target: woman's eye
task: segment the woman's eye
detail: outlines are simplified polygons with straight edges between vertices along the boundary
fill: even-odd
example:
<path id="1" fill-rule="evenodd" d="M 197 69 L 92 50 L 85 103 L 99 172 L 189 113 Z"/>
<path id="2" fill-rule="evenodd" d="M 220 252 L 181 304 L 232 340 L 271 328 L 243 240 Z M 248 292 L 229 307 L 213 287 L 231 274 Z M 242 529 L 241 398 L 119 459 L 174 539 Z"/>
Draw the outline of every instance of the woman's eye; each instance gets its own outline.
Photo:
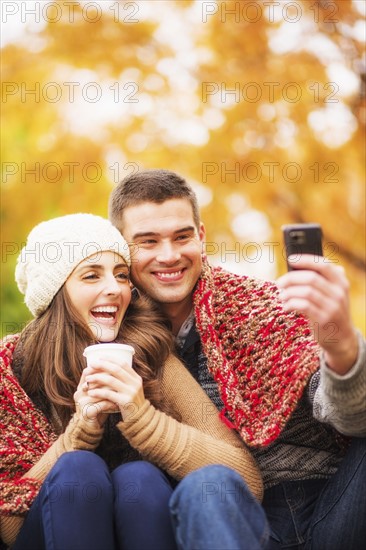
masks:
<path id="1" fill-rule="evenodd" d="M 124 281 L 129 281 L 129 275 L 127 273 L 121 272 L 116 275 L 117 278 Z"/>
<path id="2" fill-rule="evenodd" d="M 83 280 L 90 280 L 95 279 L 97 278 L 97 274 L 93 273 L 94 274 L 88 274 L 84 276 L 83 275 Z"/>

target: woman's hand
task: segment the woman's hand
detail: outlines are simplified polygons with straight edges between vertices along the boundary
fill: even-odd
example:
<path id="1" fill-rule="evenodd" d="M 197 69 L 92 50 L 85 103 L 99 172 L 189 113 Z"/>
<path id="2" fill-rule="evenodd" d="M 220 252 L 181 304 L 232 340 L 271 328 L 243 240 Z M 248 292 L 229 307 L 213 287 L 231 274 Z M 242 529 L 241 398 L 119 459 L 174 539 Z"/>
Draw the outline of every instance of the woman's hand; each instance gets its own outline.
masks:
<path id="1" fill-rule="evenodd" d="M 88 398 L 94 400 L 103 412 L 108 412 L 119 410 L 124 421 L 128 420 L 146 401 L 143 389 L 143 385 L 142 378 L 135 372 L 133 368 L 126 363 L 120 364 L 108 359 L 97 359 L 94 363 L 91 359 L 88 366 L 84 371 L 84 391 Z"/>
<path id="2" fill-rule="evenodd" d="M 103 426 L 110 412 L 115 412 L 116 408 L 113 404 L 106 400 L 100 399 L 93 397 L 88 394 L 88 385 L 85 379 L 86 375 L 86 369 L 83 370 L 76 392 L 74 394 L 74 400 L 76 408 L 76 413 L 86 421 L 86 422 L 94 424 L 98 427 Z"/>

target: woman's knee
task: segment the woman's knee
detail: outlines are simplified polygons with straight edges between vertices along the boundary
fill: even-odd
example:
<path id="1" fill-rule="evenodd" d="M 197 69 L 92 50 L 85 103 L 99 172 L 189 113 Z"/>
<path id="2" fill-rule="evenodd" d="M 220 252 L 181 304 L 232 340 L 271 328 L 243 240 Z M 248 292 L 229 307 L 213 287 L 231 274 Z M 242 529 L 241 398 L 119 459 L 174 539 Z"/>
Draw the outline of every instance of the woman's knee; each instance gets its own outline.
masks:
<path id="1" fill-rule="evenodd" d="M 127 482 L 131 482 L 132 479 L 137 485 L 146 486 L 150 483 L 156 483 L 169 484 L 169 483 L 164 473 L 156 466 L 146 461 L 134 461 L 122 465 L 116 468 L 112 473 L 112 477 L 114 485 Z"/>
<path id="2" fill-rule="evenodd" d="M 135 461 L 120 466 L 113 471 L 112 478 L 114 486 L 115 498 L 114 504 L 115 508 L 115 525 L 116 535 L 121 547 L 138 549 L 149 548 L 170 549 L 175 548 L 174 535 L 172 529 L 169 508 L 169 500 L 172 493 L 172 486 L 163 471 L 147 461 Z M 143 518 L 143 528 L 141 528 L 141 518 Z"/>
<path id="3" fill-rule="evenodd" d="M 102 499 L 113 499 L 113 488 L 109 472 L 106 463 L 97 455 L 92 452 L 80 450 L 64 453 L 58 460 L 46 478 L 42 487 L 44 493 L 53 501 L 66 499 L 71 502 L 80 498 L 88 501 Z"/>
<path id="4" fill-rule="evenodd" d="M 71 475 L 76 472 L 78 476 L 88 476 L 93 477 L 100 472 L 104 473 L 108 471 L 107 465 L 101 457 L 90 451 L 76 450 L 78 451 L 73 451 L 62 454 L 53 467 L 50 473 L 54 476 L 62 474 Z"/>
<path id="5" fill-rule="evenodd" d="M 148 507 L 156 505 L 160 502 L 168 503 L 172 490 L 169 480 L 161 470 L 152 464 L 146 461 L 136 461 L 121 465 L 112 472 L 112 477 L 116 499 L 116 504 L 122 505 L 131 504 Z"/>

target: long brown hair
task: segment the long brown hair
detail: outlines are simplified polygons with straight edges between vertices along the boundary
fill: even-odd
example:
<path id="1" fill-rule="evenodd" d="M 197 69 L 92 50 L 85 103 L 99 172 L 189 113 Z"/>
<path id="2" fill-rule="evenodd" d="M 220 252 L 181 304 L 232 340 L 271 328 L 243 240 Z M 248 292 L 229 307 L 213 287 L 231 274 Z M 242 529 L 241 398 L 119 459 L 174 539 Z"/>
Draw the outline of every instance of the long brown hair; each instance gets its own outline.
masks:
<path id="1" fill-rule="evenodd" d="M 91 331 L 72 304 L 64 285 L 54 298 L 50 306 L 42 315 L 30 322 L 21 334 L 15 353 L 22 363 L 20 380 L 23 388 L 36 403 L 43 404 L 42 408 L 49 413 L 51 404 L 55 409 L 64 429 L 75 409 L 73 396 L 79 382 L 82 371 L 86 365 L 83 351 L 85 347 L 97 342 Z M 172 337 L 165 320 L 155 305 L 147 298 L 134 295 L 123 320 L 116 340 L 131 345 L 135 348 L 134 367 L 143 380 L 145 396 L 158 408 L 164 409 L 160 394 L 160 375 L 163 364 L 172 349 Z"/>

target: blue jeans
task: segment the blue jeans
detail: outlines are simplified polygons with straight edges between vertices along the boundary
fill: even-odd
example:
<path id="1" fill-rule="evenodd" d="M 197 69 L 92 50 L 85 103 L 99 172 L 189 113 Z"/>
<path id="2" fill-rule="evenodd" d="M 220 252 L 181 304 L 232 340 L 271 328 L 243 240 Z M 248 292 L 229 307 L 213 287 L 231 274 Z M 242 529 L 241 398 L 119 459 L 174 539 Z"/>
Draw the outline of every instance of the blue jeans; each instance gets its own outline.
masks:
<path id="1" fill-rule="evenodd" d="M 264 548 L 269 535 L 269 530 L 263 509 L 257 500 L 253 497 L 244 481 L 238 473 L 226 467 L 218 465 L 204 467 L 189 474 L 181 481 L 173 493 L 170 503 L 172 518 L 177 543 L 179 550 L 259 550 Z"/>
<path id="2" fill-rule="evenodd" d="M 346 455 L 335 474 L 329 480 L 311 480 L 281 483 L 265 491 L 263 506 L 271 528 L 270 542 L 266 548 L 270 550 L 288 549 L 295 550 L 361 550 L 365 549 L 366 530 L 366 439 L 354 438 Z"/>
<path id="3" fill-rule="evenodd" d="M 265 491 L 262 506 L 252 497 L 240 476 L 227 468 L 220 466 L 208 466 L 190 474 L 180 482 L 171 499 L 170 504 L 177 543 L 180 550 L 278 550 L 282 549 L 301 550 L 364 550 L 366 538 L 366 439 L 355 439 L 336 473 L 328 480 L 312 480 L 281 483 Z"/>
<path id="4" fill-rule="evenodd" d="M 144 462 L 131 463 L 120 467 L 110 476 L 102 460 L 94 454 L 80 451 L 63 455 L 50 474 L 57 482 L 53 486 L 47 477 L 39 496 L 31 508 L 13 550 L 84 550 L 125 548 L 129 550 L 173 550 L 177 547 L 181 550 L 277 550 L 281 549 L 304 550 L 363 550 L 366 537 L 366 459 L 366 439 L 353 439 L 351 447 L 336 473 L 328 480 L 312 480 L 282 483 L 266 490 L 262 507 L 251 494 L 242 478 L 235 472 L 226 467 L 217 465 L 207 466 L 191 473 L 182 480 L 174 491 L 167 479 L 156 467 Z M 72 460 L 76 455 L 94 457 L 86 468 L 83 460 L 72 476 L 75 465 Z M 57 468 L 67 461 L 64 477 L 57 478 Z M 170 507 L 173 531 L 169 524 L 168 500 Z M 113 517 L 115 521 L 116 534 L 113 538 Z"/>
<path id="5" fill-rule="evenodd" d="M 136 550 L 146 549 L 157 550 L 176 550 L 176 545 L 171 524 L 168 503 L 173 489 L 163 473 L 150 463 L 142 461 L 128 463 L 120 466 L 110 473 L 104 461 L 94 453 L 86 451 L 74 451 L 61 456 L 45 480 L 39 494 L 30 509 L 12 550 L 113 550 L 117 549 Z"/>

